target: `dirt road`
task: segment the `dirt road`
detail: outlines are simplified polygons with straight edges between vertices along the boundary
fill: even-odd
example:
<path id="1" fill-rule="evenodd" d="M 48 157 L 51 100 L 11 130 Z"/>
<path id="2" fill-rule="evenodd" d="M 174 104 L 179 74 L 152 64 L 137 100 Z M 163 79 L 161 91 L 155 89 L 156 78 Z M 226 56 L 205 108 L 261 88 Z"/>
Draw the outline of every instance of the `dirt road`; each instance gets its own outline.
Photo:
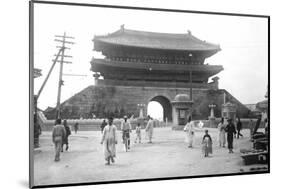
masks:
<path id="1" fill-rule="evenodd" d="M 196 131 L 194 148 L 188 148 L 184 140 L 186 134 L 182 131 L 172 131 L 171 128 L 156 128 L 154 131 L 153 144 L 148 144 L 146 140 L 144 131 L 142 131 L 143 144 L 132 144 L 130 152 L 125 152 L 124 146 L 121 142 L 121 132 L 118 133 L 117 157 L 115 164 L 108 166 L 104 165 L 105 161 L 103 155 L 102 145 L 100 143 L 101 137 L 101 133 L 97 131 L 82 131 L 75 134 L 73 132 L 69 139 L 70 145 L 69 151 L 62 153 L 60 162 L 54 162 L 54 147 L 51 141 L 51 132 L 44 132 L 40 138 L 41 147 L 35 151 L 34 161 L 35 185 L 56 184 L 107 181 L 167 177 L 172 177 L 202 175 L 230 173 L 237 173 L 241 171 L 249 171 L 250 166 L 244 166 L 239 152 L 240 148 L 251 148 L 248 135 L 249 131 L 244 129 L 242 132 L 244 138 L 234 141 L 234 154 L 229 154 L 227 149 L 218 147 L 217 136 L 217 129 L 208 129 L 214 141 L 212 157 L 204 158 L 201 152 L 201 142 L 204 130 Z M 134 131 L 131 138 L 135 138 Z"/>

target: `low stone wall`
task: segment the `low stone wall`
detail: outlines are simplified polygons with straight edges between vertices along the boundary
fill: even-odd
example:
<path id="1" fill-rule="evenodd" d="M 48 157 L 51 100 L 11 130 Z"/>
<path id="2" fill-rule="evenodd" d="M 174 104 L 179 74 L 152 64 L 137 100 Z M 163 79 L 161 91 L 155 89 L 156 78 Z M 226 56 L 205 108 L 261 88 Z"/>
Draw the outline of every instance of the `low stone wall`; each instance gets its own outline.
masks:
<path id="1" fill-rule="evenodd" d="M 105 119 L 68 119 L 67 121 L 72 130 L 74 130 L 73 126 L 74 126 L 75 122 L 79 124 L 79 130 L 85 131 L 89 130 L 93 131 L 97 131 L 100 130 L 100 126 L 102 122 Z M 43 113 L 41 111 L 39 114 L 39 120 L 41 127 L 43 131 L 51 131 L 55 122 L 55 120 L 47 120 Z M 146 128 L 147 120 L 136 118 L 131 118 L 129 120 L 132 126 L 132 129 L 135 129 L 136 125 L 140 123 L 142 129 Z M 165 122 L 157 120 L 155 120 L 156 124 L 156 127 L 172 127 L 173 130 L 183 130 L 184 126 L 173 126 L 170 122 L 166 124 Z M 203 124 L 203 128 L 210 128 L 210 124 L 209 120 L 194 120 L 196 128 L 197 127 L 199 127 L 199 123 L 202 122 Z M 245 129 L 249 128 L 249 124 L 250 120 L 249 118 L 241 118 L 242 125 L 242 129 Z M 115 118 L 113 124 L 116 125 L 118 130 L 120 130 L 120 126 L 123 119 L 121 119 Z M 219 123 L 221 119 L 221 118 L 216 118 L 215 121 L 215 126 L 216 128 Z M 265 124 L 264 122 L 261 122 L 260 128 L 264 128 Z M 257 119 L 252 119 L 253 123 L 254 127 L 255 126 Z"/>
<path id="2" fill-rule="evenodd" d="M 97 131 L 100 130 L 100 126 L 102 123 L 104 119 L 71 119 L 67 120 L 68 125 L 70 126 L 73 131 L 74 129 L 74 124 L 77 123 L 79 124 L 79 130 L 85 131 L 89 130 L 93 131 Z M 143 130 L 146 126 L 147 122 L 146 120 L 135 119 L 131 119 L 130 122 L 133 130 L 134 130 L 139 122 Z M 54 126 L 55 120 L 45 120 L 43 124 L 41 126 L 43 131 L 48 131 L 52 130 L 53 126 Z M 113 124 L 116 125 L 117 129 L 120 130 L 122 119 L 114 119 Z M 166 125 L 166 123 L 161 121 L 155 120 L 156 123 L 156 127 L 165 127 Z"/>

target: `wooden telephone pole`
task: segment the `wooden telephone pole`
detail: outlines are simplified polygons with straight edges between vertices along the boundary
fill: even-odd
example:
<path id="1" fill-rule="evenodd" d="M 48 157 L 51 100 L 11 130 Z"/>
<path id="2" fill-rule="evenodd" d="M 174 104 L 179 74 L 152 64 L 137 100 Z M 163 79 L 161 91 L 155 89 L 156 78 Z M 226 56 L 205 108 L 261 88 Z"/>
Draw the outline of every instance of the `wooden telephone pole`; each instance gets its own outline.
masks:
<path id="1" fill-rule="evenodd" d="M 50 69 L 44 81 L 37 94 L 38 95 L 34 95 L 34 147 L 35 148 L 39 147 L 39 135 L 35 133 L 39 133 L 40 132 L 38 120 L 38 110 L 37 106 L 38 100 L 50 76 L 56 63 L 59 62 L 61 63 L 60 68 L 59 84 L 58 95 L 57 108 L 58 112 L 57 114 L 57 118 L 60 118 L 60 100 L 61 90 L 61 86 L 63 83 L 62 79 L 62 75 L 63 63 L 72 63 L 68 61 L 64 61 L 64 58 L 67 57 L 72 57 L 64 54 L 65 49 L 70 49 L 70 48 L 65 46 L 66 43 L 73 44 L 75 43 L 64 40 L 67 38 L 75 39 L 72 37 L 68 37 L 64 32 L 64 35 L 62 36 L 54 36 L 60 38 L 54 40 L 62 43 L 62 45 L 56 47 L 60 49 L 59 50 L 57 54 L 56 54 Z M 61 60 L 57 60 L 60 58 L 61 58 Z"/>
<path id="2" fill-rule="evenodd" d="M 65 46 L 65 44 L 74 44 L 74 42 L 68 41 L 65 39 L 74 39 L 74 37 L 72 37 L 66 36 L 66 35 L 65 31 L 63 36 L 56 35 L 55 37 L 59 38 L 54 40 L 61 43 L 61 46 L 58 46 L 56 47 L 62 49 L 61 55 L 56 55 L 54 56 L 59 56 L 61 58 L 58 62 L 60 63 L 59 80 L 58 85 L 57 105 L 56 106 L 57 113 L 56 114 L 56 118 L 61 118 L 61 106 L 60 102 L 61 98 L 61 88 L 63 84 L 62 76 L 63 74 L 63 64 L 66 63 L 72 63 L 68 61 L 63 60 L 66 58 L 70 58 L 73 56 L 65 55 L 65 50 L 70 48 Z"/>

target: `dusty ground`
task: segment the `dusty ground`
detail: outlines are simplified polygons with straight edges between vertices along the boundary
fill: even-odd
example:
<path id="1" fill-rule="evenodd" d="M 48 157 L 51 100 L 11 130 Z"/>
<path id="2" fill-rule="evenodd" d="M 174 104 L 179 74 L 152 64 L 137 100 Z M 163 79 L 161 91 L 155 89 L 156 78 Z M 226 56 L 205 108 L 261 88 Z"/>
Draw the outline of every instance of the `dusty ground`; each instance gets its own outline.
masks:
<path id="1" fill-rule="evenodd" d="M 133 144 L 130 152 L 125 152 L 124 146 L 121 142 L 121 135 L 119 131 L 118 135 L 117 156 L 115 164 L 105 167 L 102 146 L 100 143 L 101 133 L 97 131 L 81 131 L 76 134 L 73 132 L 69 139 L 70 145 L 69 151 L 62 153 L 60 162 L 54 162 L 54 147 L 51 141 L 51 132 L 44 132 L 40 138 L 41 147 L 35 151 L 34 162 L 35 185 L 56 184 L 107 181 L 167 177 L 189 176 L 230 173 L 247 172 L 252 166 L 244 166 L 240 154 L 240 148 L 251 148 L 251 144 L 249 141 L 249 130 L 242 130 L 244 138 L 234 141 L 234 154 L 229 154 L 227 149 L 218 147 L 217 136 L 217 129 L 208 129 L 214 141 L 212 157 L 204 158 L 201 152 L 201 142 L 203 134 L 203 130 L 196 131 L 194 148 L 190 149 L 184 141 L 186 134 L 182 131 L 172 131 L 171 128 L 156 128 L 154 131 L 154 137 L 153 144 L 148 144 L 145 139 L 142 144 Z M 142 134 L 143 140 L 145 135 L 142 129 Z M 135 138 L 134 132 L 131 138 Z"/>

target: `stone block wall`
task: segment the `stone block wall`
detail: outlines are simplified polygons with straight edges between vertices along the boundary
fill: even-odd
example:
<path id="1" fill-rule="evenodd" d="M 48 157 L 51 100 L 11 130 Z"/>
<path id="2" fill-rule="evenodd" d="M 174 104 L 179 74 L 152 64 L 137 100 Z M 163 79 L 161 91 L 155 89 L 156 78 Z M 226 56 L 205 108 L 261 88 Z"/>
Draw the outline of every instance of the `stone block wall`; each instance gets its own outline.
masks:
<path id="1" fill-rule="evenodd" d="M 92 118 L 93 114 L 97 117 L 101 118 L 111 115 L 115 117 L 122 117 L 125 115 L 130 116 L 134 115 L 135 117 L 139 115 L 139 108 L 136 104 L 147 104 L 143 111 L 145 116 L 147 112 L 147 105 L 154 97 L 161 96 L 169 102 L 173 101 L 177 94 L 185 94 L 189 95 L 191 89 L 185 88 L 174 88 L 152 87 L 115 86 L 89 86 L 63 103 L 62 104 L 62 119 L 76 119 L 81 117 L 86 118 Z M 226 95 L 226 99 L 231 102 L 237 105 L 238 115 L 241 117 L 247 117 L 249 110 L 229 93 L 225 90 L 221 89 L 215 90 L 210 89 L 194 88 L 193 91 L 193 99 L 194 103 L 193 110 L 193 119 L 207 119 L 210 114 L 208 104 L 215 104 L 216 106 L 214 113 L 216 117 L 221 117 L 221 105 L 223 104 L 224 92 Z M 55 119 L 55 110 L 44 112 L 48 119 Z"/>

